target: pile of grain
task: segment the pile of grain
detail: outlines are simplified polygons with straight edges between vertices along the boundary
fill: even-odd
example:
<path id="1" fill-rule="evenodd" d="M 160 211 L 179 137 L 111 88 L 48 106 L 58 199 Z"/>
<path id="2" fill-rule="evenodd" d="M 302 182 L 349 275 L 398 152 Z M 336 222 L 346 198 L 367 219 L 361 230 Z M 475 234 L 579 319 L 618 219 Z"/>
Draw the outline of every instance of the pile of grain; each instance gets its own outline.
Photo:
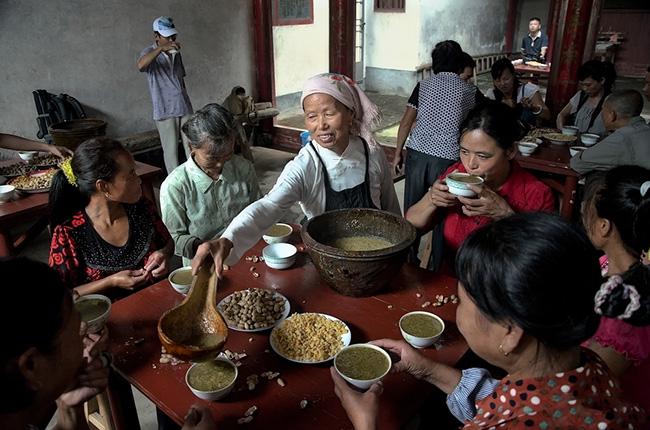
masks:
<path id="1" fill-rule="evenodd" d="M 330 358 L 338 353 L 343 346 L 341 336 L 349 332 L 343 322 L 331 320 L 322 315 L 313 313 L 305 313 L 303 314 L 294 314 L 277 327 L 272 334 L 274 343 L 281 353 L 292 359 L 302 361 L 321 361 Z"/>

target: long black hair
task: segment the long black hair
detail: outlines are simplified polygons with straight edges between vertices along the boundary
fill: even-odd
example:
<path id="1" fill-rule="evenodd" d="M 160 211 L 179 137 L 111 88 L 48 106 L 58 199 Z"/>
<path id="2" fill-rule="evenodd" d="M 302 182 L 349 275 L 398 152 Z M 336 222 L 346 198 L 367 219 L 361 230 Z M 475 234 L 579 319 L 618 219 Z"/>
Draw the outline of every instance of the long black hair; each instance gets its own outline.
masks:
<path id="1" fill-rule="evenodd" d="M 491 100 L 487 100 L 470 111 L 461 126 L 461 134 L 470 131 L 477 130 L 481 130 L 495 140 L 501 149 L 508 150 L 514 148 L 515 142 L 522 136 L 522 131 L 518 124 L 516 112 L 505 104 L 496 102 Z"/>
<path id="2" fill-rule="evenodd" d="M 73 214 L 86 206 L 91 196 L 96 192 L 96 180 L 111 181 L 119 171 L 119 167 L 116 161 L 116 156 L 119 152 L 127 150 L 117 141 L 103 136 L 85 141 L 75 150 L 71 163 L 73 173 L 76 178 L 76 185 L 71 184 L 62 170 L 56 173 L 53 179 L 49 197 L 50 217 L 50 228 L 54 230 L 54 227 L 67 221 Z"/>
<path id="3" fill-rule="evenodd" d="M 594 334 L 599 324 L 599 316 L 594 312 L 593 298 L 602 281 L 596 251 L 584 232 L 558 216 L 544 213 L 518 214 L 493 222 L 471 234 L 460 247 L 456 261 L 456 271 L 459 281 L 484 316 L 493 321 L 511 321 L 552 350 L 566 350 L 579 345 Z"/>
<path id="4" fill-rule="evenodd" d="M 643 183 L 649 183 L 645 187 L 650 187 L 650 170 L 637 166 L 620 166 L 603 173 L 598 173 L 590 176 L 585 186 L 584 205 L 584 213 L 586 228 L 590 228 L 590 219 L 595 216 L 609 220 L 616 229 L 623 245 L 628 253 L 638 259 L 650 250 L 650 190 L 642 189 Z M 621 275 L 623 283 L 634 287 L 640 295 L 641 307 L 625 320 L 631 324 L 642 325 L 650 324 L 650 268 L 639 263 L 634 265 Z M 600 311 L 605 317 L 620 317 L 630 302 L 630 291 L 622 287 L 612 290 L 598 306 Z"/>
<path id="5" fill-rule="evenodd" d="M 64 323 L 65 300 L 72 303 L 68 289 L 64 287 L 59 276 L 45 264 L 22 257 L 0 259 L 0 278 L 7 280 L 20 280 L 20 286 L 3 289 L 3 299 L 0 303 L 0 337 L 4 345 L 0 350 L 0 413 L 10 413 L 23 409 L 32 402 L 35 394 L 24 379 L 18 367 L 17 358 L 30 348 L 34 347 L 46 355 L 56 351 L 56 341 Z"/>

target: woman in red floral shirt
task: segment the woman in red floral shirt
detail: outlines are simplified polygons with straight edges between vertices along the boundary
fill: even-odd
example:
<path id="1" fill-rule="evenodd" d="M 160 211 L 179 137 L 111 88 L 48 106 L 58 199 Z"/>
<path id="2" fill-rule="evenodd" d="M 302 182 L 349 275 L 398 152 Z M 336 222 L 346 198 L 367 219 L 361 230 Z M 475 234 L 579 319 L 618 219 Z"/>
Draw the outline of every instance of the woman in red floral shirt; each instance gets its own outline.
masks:
<path id="1" fill-rule="evenodd" d="M 407 372 L 436 386 L 448 394 L 447 404 L 454 416 L 464 423 L 464 429 L 630 429 L 648 429 L 647 415 L 638 407 L 622 400 L 619 384 L 601 359 L 591 351 L 580 347 L 580 343 L 592 336 L 600 320 L 593 308 L 593 298 L 600 285 L 601 278 L 595 250 L 584 233 L 557 216 L 540 213 L 514 215 L 494 222 L 471 234 L 460 248 L 456 262 L 459 302 L 455 322 L 470 347 L 479 357 L 508 372 L 502 380 L 493 379 L 487 370 L 476 368 L 460 370 L 430 360 L 404 342 L 385 339 L 372 342 L 399 356 L 393 370 Z M 376 428 L 381 384 L 374 384 L 365 394 L 354 390 L 335 372 L 331 370 L 336 392 L 356 430 Z"/>
<path id="2" fill-rule="evenodd" d="M 54 177 L 50 194 L 51 219 L 50 224 L 53 234 L 50 251 L 49 265 L 58 271 L 64 283 L 82 295 L 101 292 L 114 296 L 119 294 L 115 288 L 131 290 L 165 274 L 173 246 L 170 235 L 159 217 L 153 204 L 142 197 L 141 182 L 135 171 L 135 164 L 131 154 L 116 141 L 106 138 L 87 140 L 78 147 L 72 159 Z"/>

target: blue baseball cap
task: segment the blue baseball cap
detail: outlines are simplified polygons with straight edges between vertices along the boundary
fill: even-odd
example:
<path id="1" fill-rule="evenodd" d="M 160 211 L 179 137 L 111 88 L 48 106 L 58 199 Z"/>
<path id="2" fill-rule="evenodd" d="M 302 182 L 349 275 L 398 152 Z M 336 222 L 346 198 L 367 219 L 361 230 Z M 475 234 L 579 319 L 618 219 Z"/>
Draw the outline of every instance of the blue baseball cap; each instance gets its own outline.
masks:
<path id="1" fill-rule="evenodd" d="M 171 17 L 163 16 L 156 18 L 153 22 L 153 31 L 158 33 L 164 37 L 169 37 L 178 33 Z"/>

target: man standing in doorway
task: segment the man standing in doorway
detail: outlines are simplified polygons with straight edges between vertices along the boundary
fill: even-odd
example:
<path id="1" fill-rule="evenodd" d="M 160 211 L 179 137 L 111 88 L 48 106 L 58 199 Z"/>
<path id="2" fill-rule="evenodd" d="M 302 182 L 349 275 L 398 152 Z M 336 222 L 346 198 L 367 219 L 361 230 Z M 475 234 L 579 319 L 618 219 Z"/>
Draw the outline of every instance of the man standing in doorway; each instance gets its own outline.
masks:
<path id="1" fill-rule="evenodd" d="M 549 42 L 547 35 L 543 34 L 541 30 L 541 20 L 537 17 L 532 17 L 529 21 L 529 32 L 522 40 L 522 44 L 521 49 L 524 62 L 531 61 L 536 61 L 542 63 L 546 63 L 546 54 Z"/>
<path id="2" fill-rule="evenodd" d="M 137 64 L 139 70 L 146 73 L 153 104 L 153 115 L 159 134 L 164 156 L 165 167 L 168 173 L 179 165 L 178 145 L 181 138 L 181 127 L 193 112 L 192 106 L 184 82 L 185 72 L 180 51 L 180 45 L 176 40 L 178 33 L 171 17 L 160 16 L 153 21 L 154 44 L 144 49 L 140 54 Z M 183 143 L 186 157 L 189 157 L 189 148 Z"/>

